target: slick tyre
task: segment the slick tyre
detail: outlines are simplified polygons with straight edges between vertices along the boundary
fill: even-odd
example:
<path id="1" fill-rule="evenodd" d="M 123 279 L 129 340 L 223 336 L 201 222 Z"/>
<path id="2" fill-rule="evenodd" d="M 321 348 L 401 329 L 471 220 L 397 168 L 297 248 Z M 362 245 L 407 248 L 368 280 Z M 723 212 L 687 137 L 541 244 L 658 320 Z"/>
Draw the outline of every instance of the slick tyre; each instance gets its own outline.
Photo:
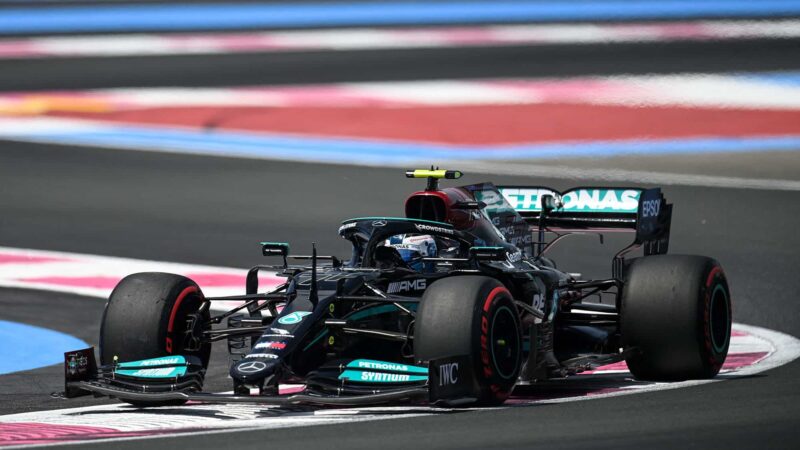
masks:
<path id="1" fill-rule="evenodd" d="M 118 362 L 132 361 L 171 355 L 197 356 L 201 361 L 204 367 L 208 366 L 211 343 L 200 343 L 198 339 L 203 333 L 202 323 L 208 323 L 209 315 L 207 308 L 201 313 L 194 328 L 188 330 L 191 315 L 197 316 L 201 306 L 205 302 L 203 294 L 197 284 L 188 278 L 179 275 L 152 272 L 132 274 L 121 280 L 111 294 L 103 315 L 100 336 L 100 364 L 112 364 L 116 356 Z M 172 405 L 184 402 L 129 402 L 139 406 L 151 406 Z"/>
<path id="2" fill-rule="evenodd" d="M 710 258 L 690 255 L 658 255 L 635 259 L 627 269 L 621 302 L 621 327 L 623 347 L 632 351 L 626 362 L 631 372 L 637 379 L 660 381 L 712 378 L 717 374 L 725 361 L 730 343 L 732 316 L 731 297 L 724 273 L 718 262 Z"/>
<path id="3" fill-rule="evenodd" d="M 432 284 L 424 293 L 416 317 L 414 336 L 415 356 L 418 361 L 428 361 L 456 356 L 469 356 L 471 363 L 467 370 L 471 371 L 470 377 L 473 381 L 469 398 L 475 398 L 473 405 L 484 406 L 498 405 L 504 402 L 513 389 L 520 371 L 522 346 L 521 327 L 517 310 L 510 293 L 499 281 L 481 276 L 457 276 L 442 279 Z"/>

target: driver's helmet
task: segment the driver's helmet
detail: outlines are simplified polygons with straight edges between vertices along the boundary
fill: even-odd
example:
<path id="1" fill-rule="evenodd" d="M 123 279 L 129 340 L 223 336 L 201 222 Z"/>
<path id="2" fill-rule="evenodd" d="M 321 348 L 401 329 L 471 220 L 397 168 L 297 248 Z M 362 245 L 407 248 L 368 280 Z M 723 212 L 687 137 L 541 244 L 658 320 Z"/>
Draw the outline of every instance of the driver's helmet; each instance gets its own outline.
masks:
<path id="1" fill-rule="evenodd" d="M 395 248 L 408 266 L 412 269 L 421 272 L 432 272 L 434 268 L 435 264 L 431 262 L 423 262 L 422 257 L 437 257 L 438 253 L 435 239 L 429 235 L 409 235 L 400 234 L 391 237 L 385 241 L 384 246 Z"/>

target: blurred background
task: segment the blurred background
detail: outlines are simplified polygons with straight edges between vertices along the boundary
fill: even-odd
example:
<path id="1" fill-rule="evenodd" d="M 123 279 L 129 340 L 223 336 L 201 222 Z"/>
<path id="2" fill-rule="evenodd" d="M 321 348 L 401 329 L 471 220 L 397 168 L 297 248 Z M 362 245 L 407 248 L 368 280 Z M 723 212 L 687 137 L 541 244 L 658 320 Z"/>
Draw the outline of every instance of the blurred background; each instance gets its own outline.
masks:
<path id="1" fill-rule="evenodd" d="M 464 170 L 473 182 L 512 176 L 518 184 L 548 184 L 561 188 L 576 184 L 636 184 L 673 186 L 715 201 L 744 206 L 744 196 L 786 195 L 800 188 L 800 0 L 673 0 L 333 1 L 171 1 L 0 0 L 0 208 L 0 244 L 15 246 L 241 266 L 259 261 L 250 246 L 257 239 L 305 240 L 325 230 L 321 242 L 338 251 L 347 251 L 331 230 L 348 215 L 399 214 L 404 195 L 412 189 L 395 168 L 436 165 Z M 701 211 L 715 210 L 711 218 L 675 212 L 691 231 L 712 221 L 727 225 L 735 211 L 703 203 Z M 153 238 L 167 235 L 170 244 L 154 246 Z"/>

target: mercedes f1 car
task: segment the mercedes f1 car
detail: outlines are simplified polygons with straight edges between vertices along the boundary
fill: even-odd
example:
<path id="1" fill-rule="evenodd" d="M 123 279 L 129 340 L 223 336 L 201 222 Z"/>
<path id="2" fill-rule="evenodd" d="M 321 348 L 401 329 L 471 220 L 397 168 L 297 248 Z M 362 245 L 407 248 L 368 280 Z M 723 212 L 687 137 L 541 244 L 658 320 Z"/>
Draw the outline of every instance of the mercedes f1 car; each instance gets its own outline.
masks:
<path id="1" fill-rule="evenodd" d="M 701 256 L 667 255 L 672 208 L 659 189 L 582 187 L 562 192 L 543 187 L 498 187 L 490 183 L 440 188 L 440 180 L 460 178 L 458 170 L 408 170 L 407 177 L 428 179 L 426 189 L 414 193 L 405 201 L 405 217 L 363 217 L 344 220 L 337 232 L 353 246 L 348 258 L 316 255 L 291 255 L 287 243 L 261 242 L 262 255 L 280 258 L 280 264 L 255 266 L 247 273 L 245 295 L 216 298 L 205 297 L 197 284 L 184 276 L 162 273 L 139 273 L 123 278 L 111 294 L 103 316 L 97 365 L 93 348 L 65 353 L 66 398 L 90 394 L 113 397 L 140 406 L 173 405 L 189 400 L 275 404 L 358 405 L 405 401 L 451 406 L 499 405 L 519 386 L 572 375 L 594 367 L 624 360 L 635 378 L 647 380 L 677 380 L 715 377 L 727 356 L 732 321 L 730 293 L 723 270 L 715 260 Z M 613 257 L 610 278 L 589 280 L 558 268 L 547 252 L 571 233 L 630 231 L 634 241 Z M 226 342 L 231 361 L 232 394 L 206 393 L 202 388 L 213 342 Z M 259 271 L 277 272 L 286 281 L 270 291 L 259 290 Z M 237 301 L 239 305 L 223 313 L 212 313 L 212 303 Z M 278 389 L 284 384 L 302 384 L 302 391 L 283 395 Z"/>

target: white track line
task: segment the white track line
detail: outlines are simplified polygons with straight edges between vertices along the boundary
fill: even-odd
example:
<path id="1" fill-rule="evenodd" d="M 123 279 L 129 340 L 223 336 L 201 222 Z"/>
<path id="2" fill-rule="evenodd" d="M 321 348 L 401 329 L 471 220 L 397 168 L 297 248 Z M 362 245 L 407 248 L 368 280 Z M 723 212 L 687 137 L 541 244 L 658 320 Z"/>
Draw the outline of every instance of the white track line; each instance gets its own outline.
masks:
<path id="1" fill-rule="evenodd" d="M 104 113 L 162 107 L 317 107 L 334 108 L 357 107 L 389 108 L 466 106 L 475 105 L 564 104 L 667 107 L 694 107 L 790 111 L 800 109 L 800 83 L 776 82 L 769 77 L 778 73 L 763 74 L 741 73 L 719 74 L 685 73 L 680 74 L 560 78 L 502 78 L 475 80 L 428 80 L 344 83 L 287 86 L 207 87 L 200 88 L 178 87 L 122 88 L 69 91 L 7 92 L 0 94 L 0 114 L 15 116 L 35 115 L 50 112 L 85 112 Z M 784 76 L 798 75 L 798 72 L 783 72 Z"/>

